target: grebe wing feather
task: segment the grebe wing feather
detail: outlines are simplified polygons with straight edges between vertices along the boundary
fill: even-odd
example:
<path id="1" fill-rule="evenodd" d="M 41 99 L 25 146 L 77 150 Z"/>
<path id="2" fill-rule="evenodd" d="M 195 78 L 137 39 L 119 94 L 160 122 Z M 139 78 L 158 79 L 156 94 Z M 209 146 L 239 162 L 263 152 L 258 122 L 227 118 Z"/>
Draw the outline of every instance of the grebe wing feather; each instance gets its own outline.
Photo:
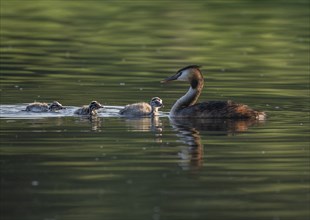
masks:
<path id="1" fill-rule="evenodd" d="M 119 113 L 123 115 L 131 115 L 136 116 L 140 115 L 149 114 L 152 110 L 151 106 L 147 103 L 142 102 L 140 103 L 136 103 L 128 105 L 127 105 L 122 109 L 121 109 Z"/>

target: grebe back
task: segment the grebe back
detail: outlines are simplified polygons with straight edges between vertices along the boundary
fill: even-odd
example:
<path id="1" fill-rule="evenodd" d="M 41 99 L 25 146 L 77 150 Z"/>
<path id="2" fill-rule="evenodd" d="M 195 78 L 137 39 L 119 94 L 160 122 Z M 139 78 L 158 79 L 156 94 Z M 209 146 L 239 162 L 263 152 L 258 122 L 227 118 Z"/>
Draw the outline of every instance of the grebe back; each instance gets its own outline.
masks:
<path id="1" fill-rule="evenodd" d="M 28 105 L 27 106 L 25 110 L 25 111 L 38 112 L 52 112 L 63 109 L 67 109 L 61 105 L 58 101 L 55 101 L 50 104 L 39 102 L 35 102 Z"/>
<path id="2" fill-rule="evenodd" d="M 150 104 L 143 102 L 126 105 L 124 108 L 119 111 L 119 114 L 129 117 L 134 117 L 149 116 L 158 115 L 158 109 L 162 107 L 163 107 L 163 103 L 161 99 L 158 97 L 153 97 L 150 102 Z"/>
<path id="3" fill-rule="evenodd" d="M 83 115 L 88 115 L 92 116 L 97 115 L 97 114 L 96 110 L 101 108 L 105 108 L 100 103 L 96 101 L 92 101 L 88 106 L 83 106 L 75 111 L 74 114 Z"/>

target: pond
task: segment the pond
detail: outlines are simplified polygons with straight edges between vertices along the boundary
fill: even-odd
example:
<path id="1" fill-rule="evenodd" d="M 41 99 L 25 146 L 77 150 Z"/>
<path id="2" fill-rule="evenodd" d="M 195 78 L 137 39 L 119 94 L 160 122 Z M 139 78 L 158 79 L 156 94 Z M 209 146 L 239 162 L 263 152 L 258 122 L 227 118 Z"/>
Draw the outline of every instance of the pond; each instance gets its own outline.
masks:
<path id="1" fill-rule="evenodd" d="M 237 219 L 303 220 L 310 218 L 310 196 L 309 97 L 309 2 L 305 0 L 289 1 L 256 1 L 244 0 L 222 1 L 131 1 L 34 1 L 2 0 L 0 45 L 1 53 L 0 158 L 1 186 L 0 201 L 1 219 L 47 220 L 78 219 L 140 220 Z M 220 120 L 204 119 L 175 121 L 168 117 L 171 105 L 189 89 L 187 83 L 160 84 L 162 80 L 189 64 L 200 64 L 205 80 L 205 87 L 199 100 L 233 100 L 266 112 L 268 116 L 266 121 L 246 120 Z M 162 97 L 165 106 L 157 117 L 127 118 L 118 116 L 118 109 L 129 103 L 148 102 L 154 96 Z M 51 102 L 56 100 L 67 107 L 67 111 L 55 113 L 31 113 L 23 111 L 27 104 L 35 101 Z M 74 115 L 72 111 L 80 106 L 88 104 L 95 99 L 107 108 L 91 119 Z"/>

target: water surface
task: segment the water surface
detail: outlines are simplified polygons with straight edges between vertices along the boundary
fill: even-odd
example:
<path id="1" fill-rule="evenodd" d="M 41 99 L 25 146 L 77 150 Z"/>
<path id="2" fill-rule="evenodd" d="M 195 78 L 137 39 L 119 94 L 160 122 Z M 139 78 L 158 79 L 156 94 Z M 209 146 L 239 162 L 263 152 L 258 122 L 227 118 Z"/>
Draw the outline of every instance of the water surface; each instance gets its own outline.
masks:
<path id="1" fill-rule="evenodd" d="M 1 219 L 38 219 L 42 220 L 77 219 L 142 219 L 178 219 L 266 219 L 270 220 L 291 219 L 309 219 L 309 180 L 310 154 L 309 139 L 309 3 L 303 0 L 293 1 L 249 1 L 245 0 L 223 1 L 134 2 L 114 1 L 33 1 L 1 0 L 1 14 L 0 55 L 1 67 L 1 103 L 0 107 L 1 139 L 1 185 L 0 201 Z M 188 85 L 181 83 L 163 85 L 159 82 L 189 64 L 201 64 L 206 84 L 200 100 L 233 100 L 267 112 L 267 121 L 199 120 L 171 120 L 167 116 L 173 102 L 187 90 Z M 144 101 L 148 103 L 152 96 L 162 97 L 165 106 L 159 116 L 152 118 L 130 119 L 117 116 L 118 108 L 129 103 Z M 28 103 L 35 101 L 50 102 L 56 100 L 69 107 L 67 111 L 56 113 L 29 113 L 22 111 Z M 92 119 L 74 116 L 72 112 L 79 106 L 87 104 L 94 99 L 110 108 Z"/>

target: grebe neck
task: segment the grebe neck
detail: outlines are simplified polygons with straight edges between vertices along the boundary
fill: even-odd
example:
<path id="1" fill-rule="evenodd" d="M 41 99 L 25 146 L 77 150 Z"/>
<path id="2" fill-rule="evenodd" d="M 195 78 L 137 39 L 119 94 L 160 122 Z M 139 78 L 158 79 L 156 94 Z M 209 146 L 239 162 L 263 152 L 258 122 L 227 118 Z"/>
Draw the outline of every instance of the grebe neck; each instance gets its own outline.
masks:
<path id="1" fill-rule="evenodd" d="M 152 108 L 150 113 L 148 114 L 151 115 L 158 115 L 158 110 L 159 108 L 151 105 L 151 109 Z"/>
<path id="2" fill-rule="evenodd" d="M 170 114 L 170 116 L 173 116 L 177 114 L 177 112 L 189 106 L 194 105 L 197 101 L 202 91 L 203 85 L 204 85 L 204 81 L 203 78 L 200 78 L 196 79 L 192 79 L 190 83 L 192 84 L 186 94 L 177 100 L 171 109 Z"/>

